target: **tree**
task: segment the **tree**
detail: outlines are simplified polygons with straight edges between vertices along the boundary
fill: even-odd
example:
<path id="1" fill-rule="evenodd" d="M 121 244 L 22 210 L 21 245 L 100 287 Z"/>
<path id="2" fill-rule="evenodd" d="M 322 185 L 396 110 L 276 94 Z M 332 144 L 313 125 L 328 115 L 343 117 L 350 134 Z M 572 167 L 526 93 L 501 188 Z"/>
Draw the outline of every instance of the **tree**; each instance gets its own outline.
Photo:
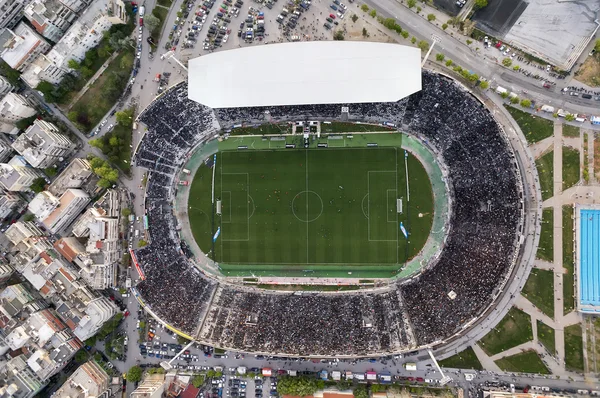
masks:
<path id="1" fill-rule="evenodd" d="M 516 104 L 519 103 L 519 98 L 516 96 L 512 96 L 510 100 L 510 101 L 512 104 Z"/>
<path id="2" fill-rule="evenodd" d="M 445 24 L 442 24 L 442 29 L 445 30 L 448 28 L 448 24 L 447 23 L 443 23 Z"/>
<path id="3" fill-rule="evenodd" d="M 127 381 L 133 382 L 137 382 L 141 381 L 142 375 L 142 368 L 138 366 L 132 366 L 127 373 L 127 378 L 126 376 Z"/>
<path id="4" fill-rule="evenodd" d="M 488 0 L 475 0 L 475 4 L 474 7 L 476 10 L 481 9 L 487 6 L 488 4 Z"/>
<path id="5" fill-rule="evenodd" d="M 94 63 L 98 60 L 98 53 L 96 48 L 92 48 L 85 53 L 85 57 L 82 63 L 86 66 L 88 67 L 92 67 Z"/>
<path id="6" fill-rule="evenodd" d="M 177 336 L 177 340 L 178 344 L 183 345 L 187 345 L 191 341 L 182 336 L 178 335 Z"/>
<path id="7" fill-rule="evenodd" d="M 489 83 L 487 81 L 483 81 L 480 83 L 480 87 L 483 89 L 485 89 L 489 88 Z"/>
<path id="8" fill-rule="evenodd" d="M 202 375 L 196 375 L 192 380 L 192 385 L 196 388 L 200 388 L 204 383 L 204 376 Z"/>
<path id="9" fill-rule="evenodd" d="M 57 175 L 58 171 L 56 167 L 49 167 L 44 169 L 44 173 L 49 177 L 53 177 Z"/>
<path id="10" fill-rule="evenodd" d="M 30 187 L 30 188 L 33 192 L 38 193 L 42 192 L 45 188 L 46 184 L 46 180 L 42 177 L 37 177 L 32 183 Z"/>
<path id="11" fill-rule="evenodd" d="M 207 377 L 210 378 L 214 378 L 216 373 L 214 370 L 210 369 L 209 369 L 206 374 Z"/>
<path id="12" fill-rule="evenodd" d="M 365 4 L 362 4 L 361 6 L 361 10 L 364 12 L 368 12 L 369 11 L 369 7 Z"/>
<path id="13" fill-rule="evenodd" d="M 418 44 L 418 46 L 421 50 L 423 52 L 427 51 L 429 49 L 429 45 L 427 41 L 425 40 L 421 40 Z"/>
<path id="14" fill-rule="evenodd" d="M 517 71 L 521 68 L 520 67 L 519 65 L 515 65 L 513 68 L 513 70 Z"/>
<path id="15" fill-rule="evenodd" d="M 502 64 L 506 67 L 510 67 L 512 64 L 512 60 L 509 58 L 505 58 L 502 60 Z"/>
<path id="16" fill-rule="evenodd" d="M 74 359 L 75 359 L 76 362 L 80 363 L 80 364 L 88 360 L 89 355 L 85 349 L 80 349 L 76 354 Z"/>
<path id="17" fill-rule="evenodd" d="M 98 48 L 98 55 L 103 58 L 108 58 L 112 52 L 113 50 L 108 43 L 106 43 Z"/>
<path id="18" fill-rule="evenodd" d="M 102 139 L 98 138 L 97 139 L 93 139 L 89 141 L 89 143 L 90 145 L 99 149 L 100 149 L 102 152 L 104 148 L 104 144 Z"/>
<path id="19" fill-rule="evenodd" d="M 359 18 L 356 14 L 353 14 L 351 18 L 354 24 Z"/>
<path id="20" fill-rule="evenodd" d="M 401 33 L 402 37 L 405 39 L 407 39 L 409 35 L 408 31 L 404 30 Z"/>
<path id="21" fill-rule="evenodd" d="M 416 37 L 413 36 L 411 39 L 411 43 L 414 44 L 415 44 L 417 40 Z"/>
<path id="22" fill-rule="evenodd" d="M 344 40 L 344 35 L 343 31 L 339 30 L 338 30 L 334 32 L 333 39 L 336 40 L 340 41 Z"/>
<path id="23" fill-rule="evenodd" d="M 565 120 L 568 121 L 574 121 L 575 119 L 575 115 L 571 114 L 567 114 L 565 117 Z"/>
<path id="24" fill-rule="evenodd" d="M 525 108 L 529 108 L 531 105 L 531 100 L 527 99 L 523 99 L 522 101 L 521 99 L 520 105 Z"/>
<path id="25" fill-rule="evenodd" d="M 417 6 L 417 13 L 420 13 L 422 10 L 423 9 L 419 6 Z"/>
<path id="26" fill-rule="evenodd" d="M 129 108 L 122 111 L 117 112 L 115 115 L 117 122 L 122 125 L 127 127 L 131 127 L 133 123 L 133 114 L 134 110 L 133 108 Z"/>
<path id="27" fill-rule="evenodd" d="M 37 119 L 37 114 L 30 117 L 23 119 L 20 120 L 15 123 L 16 127 L 21 130 L 24 130 L 34 123 L 33 122 Z"/>
<path id="28" fill-rule="evenodd" d="M 369 14 L 371 17 L 375 18 L 377 14 L 376 10 L 374 9 L 370 11 Z"/>
<path id="29" fill-rule="evenodd" d="M 21 73 L 8 65 L 4 60 L 0 60 L 0 74 L 5 77 L 6 77 L 9 82 L 14 86 L 19 86 L 21 85 L 20 78 Z"/>
<path id="30" fill-rule="evenodd" d="M 145 240 L 141 240 L 141 238 L 138 242 L 138 246 L 140 247 L 144 247 L 147 246 L 147 242 Z"/>
<path id="31" fill-rule="evenodd" d="M 150 13 L 144 17 L 144 25 L 149 29 L 150 33 L 154 34 L 156 30 L 161 24 L 161 20 L 154 15 Z"/>
<path id="32" fill-rule="evenodd" d="M 132 213 L 131 209 L 129 208 L 123 208 L 121 212 L 122 216 L 125 217 L 129 217 Z"/>
<path id="33" fill-rule="evenodd" d="M 467 38 L 466 43 L 468 45 L 470 45 L 474 42 L 472 40 L 468 39 Z"/>
<path id="34" fill-rule="evenodd" d="M 453 61 L 449 59 L 448 59 L 445 64 L 445 65 L 449 67 L 453 65 Z"/>
<path id="35" fill-rule="evenodd" d="M 445 57 L 445 55 L 440 53 L 436 54 L 436 60 L 440 62 L 444 61 Z"/>
<path id="36" fill-rule="evenodd" d="M 81 66 L 79 62 L 78 61 L 74 59 L 70 59 L 68 62 L 68 67 L 75 70 L 79 70 Z"/>
<path id="37" fill-rule="evenodd" d="M 90 67 L 84 66 L 83 66 L 80 71 L 82 76 L 85 80 L 88 80 L 94 75 L 94 71 L 89 68 Z"/>
<path id="38" fill-rule="evenodd" d="M 27 213 L 23 218 L 23 220 L 27 222 L 32 221 L 36 218 L 35 217 L 34 214 L 30 213 Z"/>
<path id="39" fill-rule="evenodd" d="M 365 384 L 360 384 L 354 388 L 353 393 L 354 397 L 357 398 L 369 398 L 369 393 Z"/>
<path id="40" fill-rule="evenodd" d="M 368 37 L 368 33 L 367 29 L 363 27 L 362 32 L 363 37 Z"/>
<path id="41" fill-rule="evenodd" d="M 407 6 L 410 8 L 412 8 L 416 6 L 416 0 L 407 0 Z"/>
<path id="42" fill-rule="evenodd" d="M 600 39 L 599 39 L 597 41 L 596 39 L 594 50 L 595 48 L 596 53 L 600 54 Z"/>
<path id="43" fill-rule="evenodd" d="M 503 92 L 502 94 L 501 92 L 501 97 L 504 99 L 506 99 L 508 96 L 509 95 L 508 92 Z"/>
<path id="44" fill-rule="evenodd" d="M 437 17 L 433 14 L 431 13 L 427 15 L 427 20 L 430 22 L 434 21 L 436 18 Z"/>
<path id="45" fill-rule="evenodd" d="M 113 135 L 109 139 L 109 145 L 112 147 L 118 147 L 120 144 L 119 138 L 118 137 Z"/>
<path id="46" fill-rule="evenodd" d="M 290 395 L 303 397 L 304 396 L 311 396 L 317 391 L 318 387 L 316 380 L 313 378 L 308 378 L 303 376 L 301 377 L 284 377 L 280 379 L 277 386 L 277 390 L 280 395 Z"/>
<path id="47" fill-rule="evenodd" d="M 127 53 L 122 56 L 122 57 L 119 65 L 121 69 L 128 69 L 133 65 L 134 59 L 134 55 L 131 53 Z"/>
<path id="48" fill-rule="evenodd" d="M 47 102 L 52 103 L 57 102 L 57 99 L 54 93 L 55 88 L 53 84 L 47 81 L 43 80 L 36 86 L 36 90 L 43 94 L 44 97 Z"/>

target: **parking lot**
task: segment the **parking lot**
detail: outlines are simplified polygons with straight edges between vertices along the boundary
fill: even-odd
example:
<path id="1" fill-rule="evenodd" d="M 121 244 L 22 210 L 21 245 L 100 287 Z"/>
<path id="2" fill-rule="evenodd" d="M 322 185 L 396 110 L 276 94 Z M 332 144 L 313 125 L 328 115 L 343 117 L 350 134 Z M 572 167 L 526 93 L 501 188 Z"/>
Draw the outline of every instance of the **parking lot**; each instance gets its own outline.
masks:
<path id="1" fill-rule="evenodd" d="M 249 0 L 188 0 L 187 17 L 182 18 L 170 29 L 169 34 L 172 40 L 171 49 L 175 48 L 177 56 L 182 61 L 217 50 L 231 49 L 246 46 L 289 41 L 324 40 L 332 40 L 334 31 L 340 30 L 345 32 L 347 19 L 354 13 L 348 9 L 354 5 L 344 3 L 338 0 L 303 0 L 299 2 L 279 0 L 268 0 L 264 2 L 257 2 Z"/>

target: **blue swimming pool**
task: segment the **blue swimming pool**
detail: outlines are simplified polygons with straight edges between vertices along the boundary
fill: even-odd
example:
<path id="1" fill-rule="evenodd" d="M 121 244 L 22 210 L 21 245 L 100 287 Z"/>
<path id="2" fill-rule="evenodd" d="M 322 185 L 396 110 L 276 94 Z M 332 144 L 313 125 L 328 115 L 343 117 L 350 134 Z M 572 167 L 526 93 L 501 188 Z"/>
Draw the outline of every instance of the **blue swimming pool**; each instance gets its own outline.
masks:
<path id="1" fill-rule="evenodd" d="M 581 306 L 596 306 L 600 307 L 600 209 L 581 209 L 579 220 L 579 282 L 579 298 Z"/>

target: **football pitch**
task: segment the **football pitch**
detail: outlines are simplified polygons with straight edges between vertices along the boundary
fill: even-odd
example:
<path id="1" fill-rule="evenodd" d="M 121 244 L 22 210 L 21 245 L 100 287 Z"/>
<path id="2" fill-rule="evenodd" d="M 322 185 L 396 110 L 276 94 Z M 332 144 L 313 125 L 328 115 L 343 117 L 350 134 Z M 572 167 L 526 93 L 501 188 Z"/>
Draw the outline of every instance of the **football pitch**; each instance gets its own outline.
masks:
<path id="1" fill-rule="evenodd" d="M 218 263 L 226 275 L 295 275 L 327 270 L 336 275 L 356 271 L 362 276 L 394 276 L 405 262 L 416 255 L 427 241 L 433 217 L 433 200 L 430 181 L 423 166 L 411 153 L 397 147 L 362 148 L 340 148 L 296 149 L 218 152 L 214 166 L 214 205 L 210 197 L 213 170 L 204 165 L 197 172 L 191 188 L 189 217 L 193 233 L 202 250 Z M 408 240 L 400 229 L 401 224 L 409 233 Z M 220 201 L 220 214 L 215 214 Z M 218 238 L 213 239 L 218 229 Z"/>

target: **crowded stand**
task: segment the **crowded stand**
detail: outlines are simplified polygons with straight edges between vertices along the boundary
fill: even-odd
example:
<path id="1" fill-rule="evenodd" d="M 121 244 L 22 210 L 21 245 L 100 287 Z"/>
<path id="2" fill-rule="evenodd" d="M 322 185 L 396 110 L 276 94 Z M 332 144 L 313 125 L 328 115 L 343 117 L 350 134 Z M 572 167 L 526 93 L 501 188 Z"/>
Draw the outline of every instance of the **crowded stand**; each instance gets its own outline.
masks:
<path id="1" fill-rule="evenodd" d="M 146 277 L 138 286 L 142 299 L 162 320 L 208 344 L 247 351 L 285 353 L 291 355 L 363 355 L 408 350 L 450 337 L 485 310 L 491 304 L 499 286 L 509 274 L 517 249 L 519 224 L 522 220 L 522 196 L 514 157 L 501 129 L 484 106 L 451 79 L 424 71 L 422 91 L 396 103 L 376 104 L 349 104 L 347 119 L 380 123 L 385 121 L 408 127 L 406 131 L 417 134 L 440 153 L 448 170 L 448 184 L 453 195 L 449 235 L 436 264 L 411 281 L 392 282 L 387 288 L 363 293 L 285 293 L 264 291 L 217 281 L 199 272 L 184 253 L 176 230 L 177 222 L 172 205 L 177 173 L 192 148 L 217 134 L 217 120 L 224 126 L 246 123 L 263 123 L 269 119 L 296 121 L 320 118 L 341 119 L 341 105 L 325 105 L 211 110 L 187 99 L 187 85 L 179 85 L 158 98 L 139 118 L 149 128 L 135 156 L 137 164 L 149 170 L 145 205 L 149 221 L 150 244 L 135 253 Z"/>
<path id="2" fill-rule="evenodd" d="M 417 95 L 410 97 L 404 122 L 409 125 L 409 130 L 421 135 L 440 151 L 448 168 L 453 190 L 452 232 L 448 236 L 444 249 L 435 267 L 422 274 L 417 282 L 402 286 L 402 291 L 417 340 L 422 344 L 447 337 L 481 313 L 491 301 L 497 288 L 509 270 L 516 249 L 518 225 L 521 219 L 520 202 L 521 198 L 514 157 L 499 127 L 490 114 L 475 98 L 465 93 L 451 80 L 438 75 L 423 73 L 423 90 Z"/>
<path id="3" fill-rule="evenodd" d="M 272 123 L 306 120 L 325 120 L 338 119 L 342 116 L 347 117 L 348 120 L 378 123 L 389 122 L 398 125 L 403 119 L 405 107 L 408 97 L 397 102 L 381 103 L 335 104 L 281 106 L 214 109 L 216 116 L 224 130 L 237 125 L 248 125 L 259 124 L 267 122 Z M 342 108 L 348 108 L 348 115 L 342 115 Z"/>
<path id="4" fill-rule="evenodd" d="M 380 293 L 339 295 L 325 294 L 311 294 L 297 295 L 289 293 L 270 293 L 223 285 L 218 289 L 200 334 L 200 340 L 219 342 L 222 346 L 258 352 L 282 352 L 299 355 L 323 352 L 336 355 L 366 355 L 373 352 L 388 352 L 414 347 L 414 341 L 402 303 L 395 290 Z"/>

